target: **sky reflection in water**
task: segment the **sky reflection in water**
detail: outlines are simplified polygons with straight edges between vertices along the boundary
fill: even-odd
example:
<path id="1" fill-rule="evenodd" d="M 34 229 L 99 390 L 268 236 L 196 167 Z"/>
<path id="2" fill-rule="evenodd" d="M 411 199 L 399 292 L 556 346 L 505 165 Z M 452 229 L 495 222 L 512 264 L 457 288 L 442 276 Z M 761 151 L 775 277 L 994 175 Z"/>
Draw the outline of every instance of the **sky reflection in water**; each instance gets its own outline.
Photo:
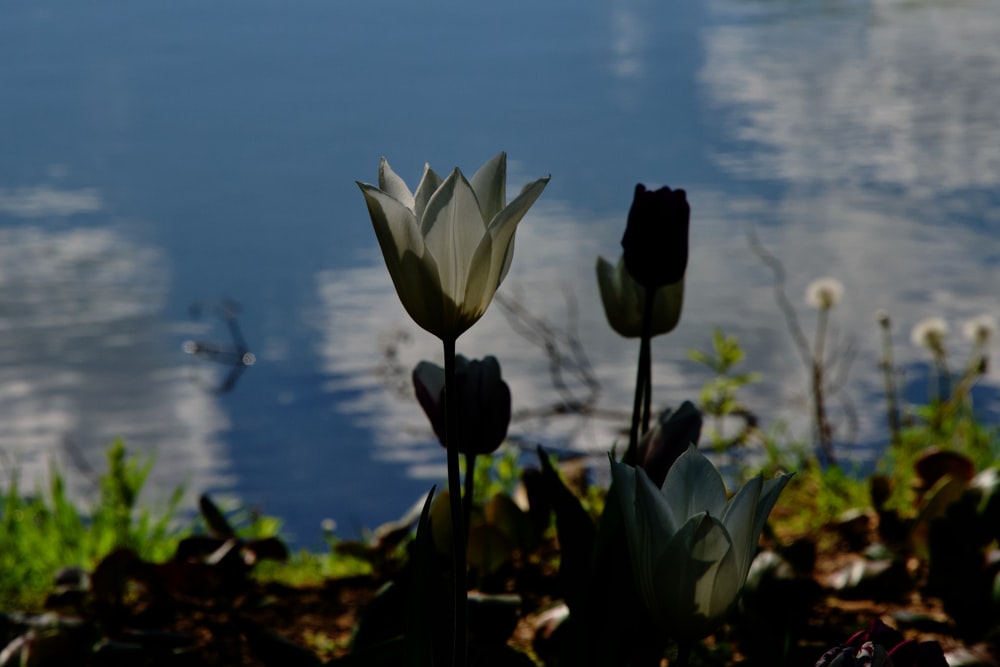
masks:
<path id="1" fill-rule="evenodd" d="M 969 346 L 957 334 L 962 319 L 997 310 L 1000 207 L 1000 10 L 988 0 L 948 3 L 877 0 L 837 4 L 714 0 L 675 11 L 645 0 L 580 5 L 568 32 L 564 12 L 531 5 L 532 22 L 518 20 L 528 5 L 461 10 L 442 30 L 440 6 L 418 16 L 405 8 L 316 4 L 285 12 L 257 2 L 210 11 L 183 3 L 125 14 L 31 9 L 26 4 L 0 10 L 0 62 L 0 84 L 21 93 L 0 115 L 0 435 L 0 451 L 27 464 L 30 478 L 71 438 L 95 467 L 108 440 L 122 435 L 133 449 L 159 452 L 154 483 L 233 491 L 288 520 L 289 529 L 308 541 L 322 517 L 335 516 L 348 533 L 396 515 L 443 474 L 443 457 L 416 402 L 387 388 L 378 373 L 384 345 L 405 331 L 398 353 L 403 368 L 441 357 L 437 341 L 410 323 L 393 291 L 353 179 L 372 181 L 382 153 L 413 186 L 424 159 L 440 170 L 473 169 L 501 148 L 509 151 L 512 187 L 551 171 L 554 180 L 520 226 L 513 268 L 500 292 L 558 326 L 567 326 L 567 293 L 577 302 L 578 332 L 600 385 L 599 408 L 624 413 L 630 406 L 636 350 L 605 324 L 593 269 L 598 253 L 615 262 L 633 183 L 686 187 L 693 206 L 692 248 L 684 315 L 677 331 L 654 342 L 654 399 L 661 407 L 694 397 L 708 373 L 685 358 L 689 347 L 707 347 L 714 326 L 738 335 L 749 353 L 745 367 L 765 375 L 744 397 L 762 416 L 789 418 L 792 432 L 806 437 L 806 378 L 774 302 L 770 273 L 748 249 L 749 226 L 788 268 L 788 292 L 810 334 L 815 316 L 804 304 L 805 285 L 818 276 L 837 276 L 847 288 L 833 319 L 839 341 L 852 338 L 858 352 L 845 390 L 859 418 L 853 431 L 835 407 L 839 443 L 858 442 L 862 459 L 884 438 L 874 311 L 888 307 L 896 324 L 897 355 L 914 399 L 922 389 L 923 354 L 908 343 L 910 326 L 938 314 L 952 322 L 952 357 L 963 360 Z M 180 353 L 182 339 L 210 335 L 207 322 L 190 322 L 186 306 L 222 294 L 244 303 L 243 330 L 258 359 L 230 396 L 212 396 L 198 382 L 222 373 Z M 496 305 L 457 345 L 466 356 L 497 355 L 512 389 L 515 410 L 556 401 L 541 350 L 517 335 Z M 511 431 L 529 440 L 602 452 L 614 442 L 618 422 L 598 419 L 518 422 Z M 996 391 L 978 396 L 979 408 L 997 415 Z M 986 389 L 998 385 L 994 363 Z"/>

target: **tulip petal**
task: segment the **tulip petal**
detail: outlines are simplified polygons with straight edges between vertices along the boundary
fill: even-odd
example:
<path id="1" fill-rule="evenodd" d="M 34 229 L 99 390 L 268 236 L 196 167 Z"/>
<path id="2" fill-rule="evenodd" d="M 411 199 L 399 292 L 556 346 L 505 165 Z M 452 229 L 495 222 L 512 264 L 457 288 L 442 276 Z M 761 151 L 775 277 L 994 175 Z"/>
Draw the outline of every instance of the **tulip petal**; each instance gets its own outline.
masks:
<path id="1" fill-rule="evenodd" d="M 613 266 L 606 260 L 599 258 L 597 266 L 598 282 L 605 311 L 609 324 L 619 335 L 628 338 L 639 338 L 642 334 L 642 319 L 645 300 L 645 288 L 636 281 L 626 269 L 622 255 L 617 264 Z M 679 321 L 683 303 L 683 290 L 684 286 L 683 281 L 658 288 L 655 295 L 651 333 L 655 336 L 667 333 L 675 328 Z"/>
<path id="2" fill-rule="evenodd" d="M 500 152 L 484 164 L 473 176 L 470 181 L 479 203 L 484 221 L 490 221 L 505 207 L 506 187 L 506 152 Z"/>
<path id="3" fill-rule="evenodd" d="M 443 392 L 445 384 L 445 372 L 443 368 L 427 361 L 420 361 L 412 372 L 412 379 L 417 399 L 429 420 L 436 435 L 440 441 L 444 440 L 444 426 Z"/>
<path id="4" fill-rule="evenodd" d="M 635 573 L 639 589 L 652 595 L 657 588 L 655 568 L 674 535 L 680 527 L 680 523 L 671 510 L 659 490 L 649 479 L 644 470 L 638 467 L 635 471 L 636 492 L 634 502 L 636 506 L 637 522 L 635 529 L 640 568 Z M 681 516 L 679 521 L 684 521 L 687 517 Z"/>
<path id="5" fill-rule="evenodd" d="M 380 161 L 379 170 L 379 186 L 381 190 L 410 210 L 414 212 L 414 198 L 404 180 L 395 173 L 391 168 L 386 158 L 382 157 Z"/>
<path id="6" fill-rule="evenodd" d="M 492 256 L 494 243 L 488 232 L 481 239 L 479 244 L 469 262 L 467 280 L 465 289 L 463 307 L 467 316 L 471 318 L 470 325 L 481 317 L 488 307 L 496 291 L 496 285 L 490 282 Z"/>
<path id="7" fill-rule="evenodd" d="M 378 241 L 391 276 L 398 272 L 403 255 L 408 251 L 422 257 L 425 253 L 425 245 L 413 213 L 402 203 L 387 193 L 371 185 L 358 182 L 364 196 Z"/>
<path id="8" fill-rule="evenodd" d="M 653 610 L 666 625 L 667 632 L 679 639 L 691 640 L 700 638 L 712 631 L 721 621 L 720 615 L 729 609 L 720 609 L 720 604 L 725 601 L 714 589 L 721 583 L 719 574 L 729 574 L 732 548 L 729 536 L 721 523 L 703 511 L 691 517 L 669 541 L 660 559 L 656 562 L 654 576 L 657 586 Z"/>
<path id="9" fill-rule="evenodd" d="M 463 300 L 471 261 L 486 231 L 474 191 L 461 173 L 456 167 L 429 199 L 420 223 L 422 234 L 429 250 L 437 261 L 442 290 L 456 301 Z"/>
<path id="10" fill-rule="evenodd" d="M 490 220 L 488 227 L 493 240 L 493 258 L 490 268 L 490 283 L 498 287 L 506 276 L 513 258 L 513 238 L 518 224 L 531 206 L 537 199 L 549 181 L 550 177 L 545 177 L 528 184 L 523 188 L 521 192 L 513 201 Z"/>
<path id="11" fill-rule="evenodd" d="M 742 586 L 755 553 L 760 532 L 754 532 L 755 523 L 755 510 L 760 496 L 762 485 L 762 478 L 757 476 L 744 484 L 731 499 L 722 518 L 723 523 L 728 531 L 734 547 L 736 559 L 735 567 L 738 573 L 739 586 Z"/>
<path id="12" fill-rule="evenodd" d="M 684 279 L 676 283 L 665 285 L 657 289 L 654 304 L 653 327 L 652 334 L 657 335 L 668 333 L 676 327 L 679 321 L 683 306 L 684 286 Z M 637 287 L 641 287 L 636 283 Z"/>
<path id="13" fill-rule="evenodd" d="M 423 238 L 419 233 L 413 213 L 402 204 L 384 192 L 369 184 L 358 183 L 364 195 L 376 235 L 389 273 L 401 302 L 409 315 L 420 326 L 435 335 L 442 335 L 440 328 L 446 312 L 457 312 L 454 300 L 442 294 L 435 260 L 427 251 Z"/>
<path id="14" fill-rule="evenodd" d="M 440 338 L 453 336 L 450 325 L 459 309 L 452 298 L 443 293 L 438 278 L 438 271 L 434 259 L 426 252 L 423 258 L 409 252 L 403 255 L 399 277 L 393 276 L 393 282 L 402 303 L 410 317 L 422 328 Z"/>
<path id="15" fill-rule="evenodd" d="M 637 484 L 636 477 L 636 469 L 623 463 L 616 462 L 609 453 L 612 475 L 612 489 L 617 493 L 633 574 L 633 578 L 637 581 L 649 581 L 652 565 L 652 561 L 641 550 L 639 539 L 640 524 L 645 519 L 639 515 L 636 499 Z M 638 586 L 639 590 L 646 587 Z"/>
<path id="16" fill-rule="evenodd" d="M 793 475 L 785 473 L 777 477 L 763 482 L 761 492 L 755 508 L 753 529 L 755 535 L 759 536 L 763 529 L 769 515 L 780 494 Z"/>
<path id="17" fill-rule="evenodd" d="M 662 488 L 662 492 L 672 510 L 678 516 L 694 516 L 697 512 L 708 511 L 714 518 L 721 518 L 725 512 L 728 504 L 728 499 L 724 483 L 720 473 L 711 462 L 692 445 L 675 462 L 667 474 Z"/>
<path id="18" fill-rule="evenodd" d="M 426 204 L 434 193 L 443 183 L 443 179 L 425 163 L 424 170 L 421 180 L 414 195 L 414 206 L 413 210 L 418 222 L 422 219 L 426 208 Z"/>
<path id="19" fill-rule="evenodd" d="M 607 260 L 599 256 L 596 265 L 596 271 L 599 290 L 607 321 L 614 331 L 624 337 L 635 337 L 642 334 L 634 332 L 626 315 L 628 311 L 624 307 L 615 269 Z"/>

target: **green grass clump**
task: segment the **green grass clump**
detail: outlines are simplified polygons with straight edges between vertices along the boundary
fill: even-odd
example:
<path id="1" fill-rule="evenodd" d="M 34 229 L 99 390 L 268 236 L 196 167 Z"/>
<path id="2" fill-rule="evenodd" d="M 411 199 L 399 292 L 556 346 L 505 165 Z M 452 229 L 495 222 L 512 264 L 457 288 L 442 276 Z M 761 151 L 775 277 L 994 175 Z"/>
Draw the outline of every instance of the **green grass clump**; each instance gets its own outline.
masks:
<path id="1" fill-rule="evenodd" d="M 144 559 L 164 560 L 173 554 L 179 541 L 185 534 L 174 526 L 174 518 L 183 494 L 183 487 L 177 487 L 162 513 L 158 515 L 147 509 L 137 510 L 136 502 L 154 462 L 151 457 L 143 461 L 128 456 L 123 443 L 117 440 L 107 451 L 108 470 L 99 478 L 99 497 L 90 512 L 82 512 L 67 498 L 63 476 L 55 465 L 50 466 L 49 483 L 46 493 L 28 497 L 21 494 L 17 472 L 13 473 L 6 492 L 0 498 L 0 609 L 37 610 L 52 586 L 54 574 L 62 567 L 75 566 L 90 569 L 106 554 L 118 547 L 132 548 Z"/>

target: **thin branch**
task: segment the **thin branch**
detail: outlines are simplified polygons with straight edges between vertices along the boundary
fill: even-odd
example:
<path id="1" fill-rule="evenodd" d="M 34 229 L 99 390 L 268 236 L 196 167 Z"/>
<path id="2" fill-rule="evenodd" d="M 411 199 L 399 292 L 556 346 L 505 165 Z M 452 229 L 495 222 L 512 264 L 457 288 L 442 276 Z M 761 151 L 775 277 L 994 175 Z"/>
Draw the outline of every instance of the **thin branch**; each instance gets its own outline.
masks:
<path id="1" fill-rule="evenodd" d="M 785 284 L 786 280 L 784 267 L 780 261 L 765 248 L 759 240 L 753 227 L 748 227 L 748 238 L 751 248 L 766 265 L 771 269 L 774 276 L 774 295 L 804 365 L 810 368 L 813 364 L 813 356 L 806 336 L 799 323 L 796 312 L 785 292 Z"/>

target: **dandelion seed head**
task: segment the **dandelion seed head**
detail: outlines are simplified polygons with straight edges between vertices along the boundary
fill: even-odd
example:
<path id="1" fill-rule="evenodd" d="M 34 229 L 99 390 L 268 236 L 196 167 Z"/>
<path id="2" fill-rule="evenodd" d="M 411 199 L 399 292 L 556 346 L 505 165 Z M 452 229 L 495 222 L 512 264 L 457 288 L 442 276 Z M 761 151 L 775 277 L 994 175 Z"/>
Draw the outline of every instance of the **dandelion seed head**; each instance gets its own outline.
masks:
<path id="1" fill-rule="evenodd" d="M 965 338 L 974 344 L 980 346 L 985 346 L 989 344 L 995 334 L 997 326 L 996 321 L 992 316 L 983 314 L 966 321 L 963 326 L 963 333 Z"/>
<path id="2" fill-rule="evenodd" d="M 842 297 L 844 288 L 842 283 L 834 278 L 830 277 L 824 277 L 812 281 L 808 286 L 806 292 L 806 303 L 812 307 L 822 310 L 829 310 L 836 306 L 840 301 Z"/>
<path id="3" fill-rule="evenodd" d="M 917 323 L 914 327 L 911 333 L 911 340 L 915 345 L 923 347 L 927 349 L 936 355 L 940 355 L 944 353 L 944 340 L 948 332 L 948 326 L 946 321 L 940 317 L 929 317 Z"/>

